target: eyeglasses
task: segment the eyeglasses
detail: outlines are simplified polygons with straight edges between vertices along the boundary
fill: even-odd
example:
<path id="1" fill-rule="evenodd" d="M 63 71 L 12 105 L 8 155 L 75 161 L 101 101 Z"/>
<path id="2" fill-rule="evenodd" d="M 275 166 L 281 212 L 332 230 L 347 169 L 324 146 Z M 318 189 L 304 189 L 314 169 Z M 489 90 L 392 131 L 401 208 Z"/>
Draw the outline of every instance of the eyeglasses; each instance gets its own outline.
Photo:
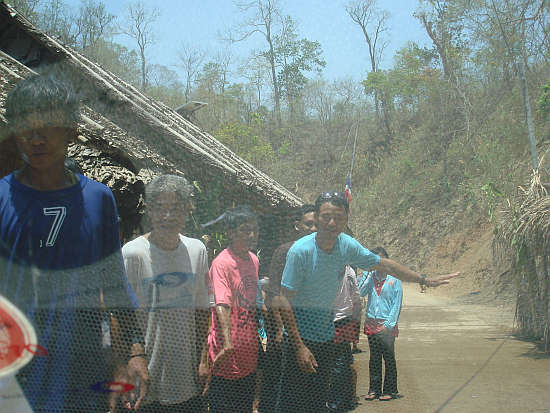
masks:
<path id="1" fill-rule="evenodd" d="M 54 127 L 48 127 L 33 129 L 22 130 L 14 132 L 15 136 L 25 141 L 29 141 L 36 138 L 41 139 L 54 139 L 60 137 L 66 137 L 68 133 L 73 130 L 66 127 L 60 126 Z"/>

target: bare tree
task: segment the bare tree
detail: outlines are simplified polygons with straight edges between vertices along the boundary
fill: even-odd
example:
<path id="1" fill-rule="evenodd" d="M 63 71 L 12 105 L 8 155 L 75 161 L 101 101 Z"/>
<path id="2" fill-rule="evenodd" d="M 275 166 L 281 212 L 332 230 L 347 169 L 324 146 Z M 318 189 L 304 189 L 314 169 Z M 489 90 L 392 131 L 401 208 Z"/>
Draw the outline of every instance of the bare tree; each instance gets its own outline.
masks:
<path id="1" fill-rule="evenodd" d="M 262 101 L 262 92 L 267 80 L 268 80 L 266 75 L 269 71 L 269 66 L 263 57 L 257 53 L 253 52 L 242 68 L 240 70 L 253 88 L 256 96 L 257 108 L 261 107 Z"/>
<path id="2" fill-rule="evenodd" d="M 66 4 L 61 0 L 49 0 L 44 6 L 37 17 L 37 23 L 41 29 L 50 35 L 55 37 L 65 44 L 71 46 L 75 46 L 75 41 L 73 20 L 74 18 L 71 14 Z"/>
<path id="3" fill-rule="evenodd" d="M 388 46 L 388 41 L 383 38 L 382 34 L 388 30 L 387 24 L 390 14 L 385 10 L 379 10 L 377 7 L 377 0 L 358 0 L 348 3 L 345 8 L 352 21 L 358 25 L 362 31 L 369 50 L 370 66 L 371 72 L 376 72 L 384 50 Z M 375 90 L 374 97 L 375 108 L 377 119 L 379 119 L 379 113 L 380 101 L 378 93 Z M 388 120 L 385 116 L 386 125 Z"/>
<path id="4" fill-rule="evenodd" d="M 185 78 L 185 102 L 189 101 L 192 85 L 200 71 L 206 57 L 206 53 L 205 51 L 186 43 L 182 43 L 177 53 L 178 55 L 179 62 L 178 66 L 183 69 Z"/>
<path id="5" fill-rule="evenodd" d="M 281 127 L 280 93 L 276 70 L 275 55 L 273 40 L 275 26 L 280 22 L 280 9 L 278 4 L 278 0 L 255 0 L 236 4 L 236 5 L 243 13 L 248 13 L 252 11 L 253 15 L 239 24 L 239 28 L 228 35 L 228 40 L 235 42 L 244 40 L 256 33 L 262 34 L 268 44 L 268 49 L 265 55 L 270 67 L 271 73 L 271 81 L 274 93 L 274 101 L 276 118 L 279 127 Z"/>
<path id="6" fill-rule="evenodd" d="M 383 52 L 389 43 L 381 37 L 384 32 L 388 30 L 387 23 L 390 16 L 388 11 L 377 9 L 377 0 L 357 0 L 349 3 L 345 6 L 346 10 L 352 21 L 358 25 L 362 31 L 369 49 L 371 71 L 376 72 Z"/>
<path id="7" fill-rule="evenodd" d="M 41 1 L 42 0 L 10 0 L 10 4 L 20 13 L 27 18 L 34 21 L 37 16 L 37 8 Z"/>
<path id="8" fill-rule="evenodd" d="M 121 33 L 130 37 L 136 41 L 138 46 L 141 65 L 141 89 L 145 90 L 147 83 L 147 52 L 149 47 L 155 43 L 155 36 L 153 30 L 153 25 L 160 15 L 160 11 L 155 8 L 148 9 L 143 1 L 137 1 L 137 2 L 131 3 L 127 6 L 126 15 L 123 22 L 119 27 Z"/>
<path id="9" fill-rule="evenodd" d="M 93 55 L 98 41 L 105 36 L 115 20 L 115 16 L 107 12 L 105 4 L 99 0 L 81 0 L 78 14 L 75 21 L 76 31 L 76 40 L 79 47 L 84 51 L 89 50 Z"/>
<path id="10" fill-rule="evenodd" d="M 539 163 L 533 119 L 526 75 L 526 69 L 528 66 L 528 59 L 526 47 L 527 37 L 526 33 L 529 27 L 530 22 L 538 19 L 537 15 L 544 9 L 544 4 L 531 0 L 526 0 L 515 2 L 508 0 L 504 0 L 503 4 L 497 4 L 495 0 L 489 0 L 488 5 L 493 14 L 504 41 L 508 50 L 509 55 L 513 57 L 519 77 L 521 87 L 528 134 L 533 167 L 534 171 L 539 169 Z M 534 9 L 535 11 L 531 14 L 528 13 Z"/>
<path id="11" fill-rule="evenodd" d="M 427 0 L 428 9 L 422 9 L 414 14 L 421 22 L 427 33 L 434 45 L 440 58 L 443 68 L 443 72 L 446 80 L 450 80 L 453 75 L 454 66 L 451 61 L 451 57 L 455 48 L 453 44 L 453 31 L 457 31 L 453 26 L 453 20 L 448 1 Z"/>
<path id="12" fill-rule="evenodd" d="M 226 50 L 226 51 L 218 53 L 216 57 L 216 62 L 219 68 L 220 82 L 220 93 L 222 101 L 222 117 L 221 119 L 223 123 L 227 118 L 226 111 L 226 100 L 225 102 L 226 94 L 226 87 L 229 83 L 228 78 L 230 74 L 230 68 L 232 57 L 231 50 Z"/>

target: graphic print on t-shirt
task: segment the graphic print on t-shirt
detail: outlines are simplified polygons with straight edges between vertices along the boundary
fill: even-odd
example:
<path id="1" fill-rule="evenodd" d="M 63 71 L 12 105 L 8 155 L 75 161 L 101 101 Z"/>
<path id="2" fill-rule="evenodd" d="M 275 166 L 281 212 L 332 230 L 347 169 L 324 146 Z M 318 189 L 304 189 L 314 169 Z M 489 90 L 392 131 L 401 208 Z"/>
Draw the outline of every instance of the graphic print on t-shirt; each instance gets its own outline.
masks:
<path id="1" fill-rule="evenodd" d="M 67 208 L 63 206 L 53 207 L 43 208 L 43 212 L 45 216 L 53 216 L 54 218 L 49 232 L 45 244 L 46 247 L 54 246 L 57 239 L 57 237 L 65 219 L 67 211 Z M 41 241 L 41 248 L 42 246 L 42 239 Z"/>
<path id="2" fill-rule="evenodd" d="M 144 278 L 142 282 L 144 291 L 146 292 L 147 301 L 146 306 L 152 310 L 172 308 L 177 308 L 194 307 L 194 302 L 195 274 L 183 272 L 169 272 L 155 275 L 156 276 Z"/>
<path id="3" fill-rule="evenodd" d="M 254 299 L 250 300 L 247 296 L 251 296 L 250 291 L 257 291 L 257 281 L 252 277 L 245 276 L 238 285 L 236 293 L 237 297 L 238 312 L 239 327 L 242 327 L 250 323 L 255 323 L 255 312 L 256 302 L 255 304 L 256 295 L 254 295 Z"/>

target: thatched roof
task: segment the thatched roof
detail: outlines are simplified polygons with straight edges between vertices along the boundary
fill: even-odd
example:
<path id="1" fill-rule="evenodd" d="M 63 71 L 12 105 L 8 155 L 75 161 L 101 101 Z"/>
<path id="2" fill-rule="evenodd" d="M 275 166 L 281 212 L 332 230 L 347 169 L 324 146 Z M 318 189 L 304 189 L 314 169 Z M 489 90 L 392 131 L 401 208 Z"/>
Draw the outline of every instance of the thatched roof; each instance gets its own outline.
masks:
<path id="1" fill-rule="evenodd" d="M 538 171 L 533 171 L 530 184 L 525 188 L 520 185 L 518 196 L 513 200 L 508 202 L 508 207 L 501 214 L 498 222 L 499 230 L 497 234 L 497 241 L 507 247 L 506 250 L 514 249 L 519 250 L 523 247 L 528 248 L 533 256 L 547 254 L 550 249 L 550 199 L 548 188 L 541 181 L 540 175 Z M 512 254 L 513 257 L 518 258 L 517 254 Z"/>
<path id="2" fill-rule="evenodd" d="M 70 148 L 70 155 L 76 156 L 83 165 L 86 174 L 101 181 L 111 183 L 110 187 L 126 186 L 128 191 L 134 190 L 133 185 L 142 185 L 154 175 L 165 173 L 182 174 L 207 189 L 210 181 L 223 186 L 223 204 L 248 202 L 263 213 L 283 214 L 302 203 L 300 199 L 268 176 L 238 156 L 211 136 L 167 106 L 148 97 L 132 86 L 85 57 L 37 29 L 26 19 L 2 1 L 0 5 L 0 105 L 4 100 L 6 94 L 17 81 L 40 69 L 44 63 L 61 63 L 69 68 L 86 98 L 82 113 L 79 141 Z"/>

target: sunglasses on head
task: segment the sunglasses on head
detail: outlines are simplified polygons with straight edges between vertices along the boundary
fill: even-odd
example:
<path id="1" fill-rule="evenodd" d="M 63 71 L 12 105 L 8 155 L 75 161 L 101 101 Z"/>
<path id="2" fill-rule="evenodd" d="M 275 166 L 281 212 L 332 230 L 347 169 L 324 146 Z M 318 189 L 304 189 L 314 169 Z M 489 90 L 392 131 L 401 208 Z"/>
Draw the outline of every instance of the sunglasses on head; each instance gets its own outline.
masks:
<path id="1" fill-rule="evenodd" d="M 336 199 L 344 201 L 347 203 L 348 202 L 346 194 L 344 192 L 335 191 L 331 192 L 322 192 L 318 199 L 321 200 L 331 200 Z"/>

